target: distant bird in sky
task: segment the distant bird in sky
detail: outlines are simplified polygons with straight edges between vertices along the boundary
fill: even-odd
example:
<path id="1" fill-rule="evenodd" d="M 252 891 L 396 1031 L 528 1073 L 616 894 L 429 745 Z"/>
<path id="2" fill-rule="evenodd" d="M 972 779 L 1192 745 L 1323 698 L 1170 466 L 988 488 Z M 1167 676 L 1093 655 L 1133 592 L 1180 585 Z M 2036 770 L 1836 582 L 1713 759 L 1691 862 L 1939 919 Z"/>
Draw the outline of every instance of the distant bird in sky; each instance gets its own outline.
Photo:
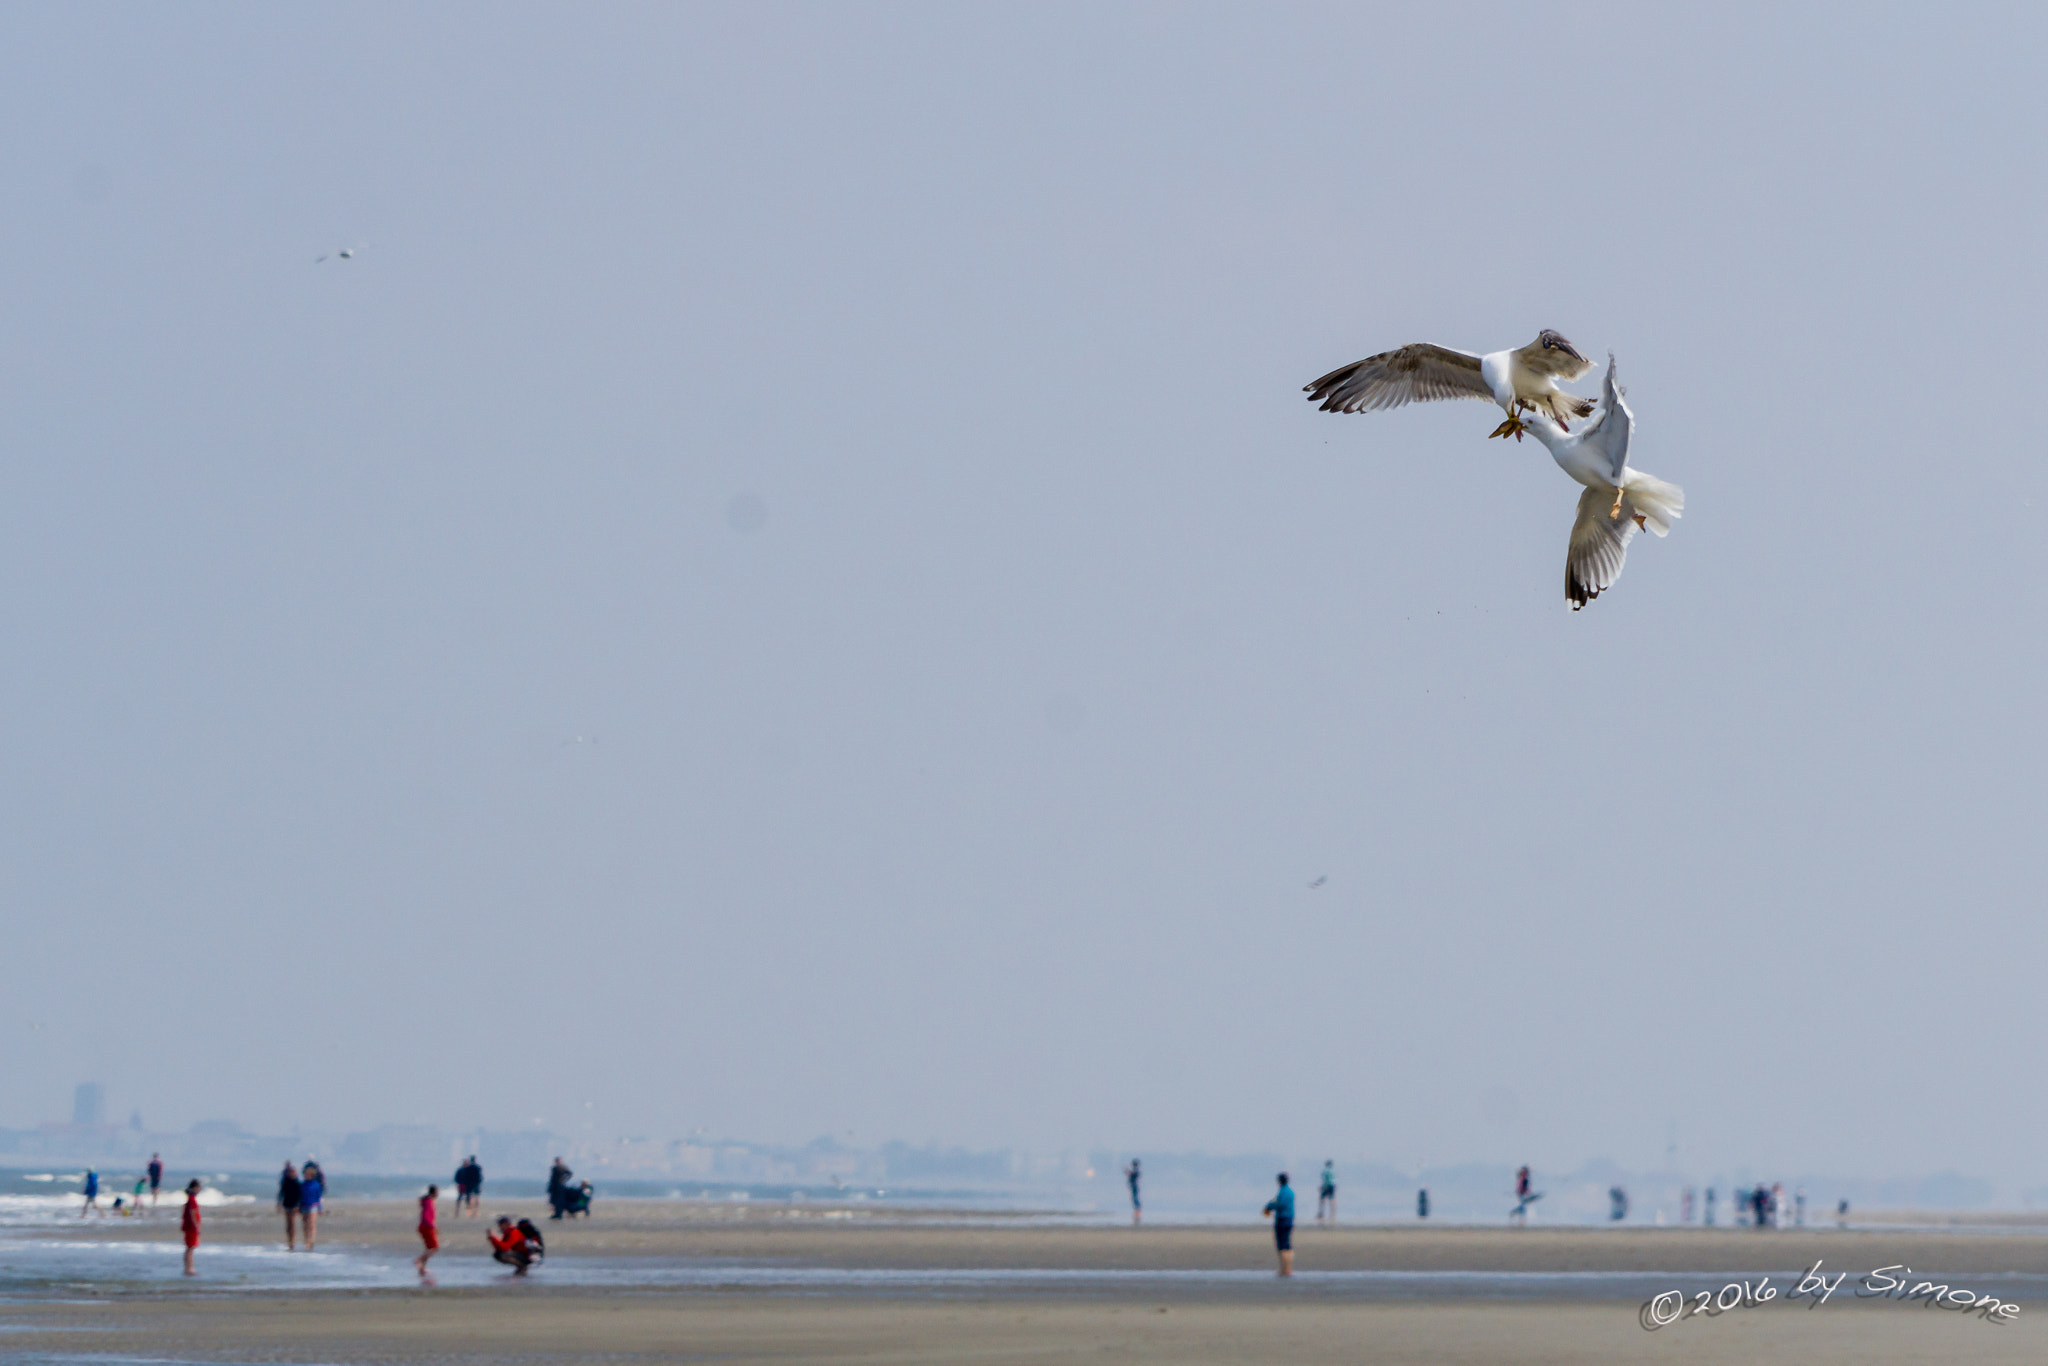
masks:
<path id="1" fill-rule="evenodd" d="M 1319 888 L 1327 882 L 1327 876 L 1323 875 L 1318 877 L 1308 884 L 1310 889 L 1314 889 Z"/>
<path id="2" fill-rule="evenodd" d="M 330 254 L 324 254 L 316 258 L 316 264 L 321 263 L 329 259 L 352 260 L 360 247 L 350 247 L 341 249 Z"/>
<path id="3" fill-rule="evenodd" d="M 1527 429 L 1518 414 L 1528 411 L 1548 414 L 1560 427 L 1569 430 L 1570 420 L 1592 414 L 1594 401 L 1560 390 L 1558 382 L 1577 380 L 1594 368 L 1561 333 L 1546 328 L 1526 347 L 1478 355 L 1420 342 L 1381 353 L 1333 371 L 1304 387 L 1310 401 L 1319 402 L 1323 411 L 1346 413 L 1376 411 L 1419 401 L 1472 398 L 1495 402 L 1506 412 L 1506 420 L 1489 435 L 1495 437 L 1519 436 Z"/>
<path id="4" fill-rule="evenodd" d="M 575 745 L 589 745 L 596 746 L 598 742 L 596 738 L 579 735 L 561 742 L 563 747 L 567 747 Z"/>
<path id="5" fill-rule="evenodd" d="M 1613 585 L 1622 573 L 1627 547 L 1640 528 L 1663 538 L 1682 513 L 1685 495 L 1679 487 L 1629 467 L 1626 463 L 1635 420 L 1618 383 L 1613 353 L 1593 419 L 1572 433 L 1540 411 L 1528 427 L 1546 446 L 1561 469 L 1584 487 L 1567 547 L 1566 596 L 1575 611 Z"/>

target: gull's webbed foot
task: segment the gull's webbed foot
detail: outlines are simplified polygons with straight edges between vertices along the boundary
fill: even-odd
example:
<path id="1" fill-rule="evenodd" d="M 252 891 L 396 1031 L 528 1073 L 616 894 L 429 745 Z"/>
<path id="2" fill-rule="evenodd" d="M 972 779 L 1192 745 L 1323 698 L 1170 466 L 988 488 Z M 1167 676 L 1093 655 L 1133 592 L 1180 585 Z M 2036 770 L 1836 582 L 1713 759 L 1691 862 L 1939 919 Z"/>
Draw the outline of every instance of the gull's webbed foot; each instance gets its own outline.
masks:
<path id="1" fill-rule="evenodd" d="M 1494 431 L 1489 434 L 1489 438 L 1514 436 L 1519 442 L 1526 428 L 1517 414 L 1510 414 Z"/>
<path id="2" fill-rule="evenodd" d="M 1624 489 L 1617 487 L 1613 504 L 1609 514 L 1610 519 L 1617 519 L 1621 516 L 1623 509 Z"/>

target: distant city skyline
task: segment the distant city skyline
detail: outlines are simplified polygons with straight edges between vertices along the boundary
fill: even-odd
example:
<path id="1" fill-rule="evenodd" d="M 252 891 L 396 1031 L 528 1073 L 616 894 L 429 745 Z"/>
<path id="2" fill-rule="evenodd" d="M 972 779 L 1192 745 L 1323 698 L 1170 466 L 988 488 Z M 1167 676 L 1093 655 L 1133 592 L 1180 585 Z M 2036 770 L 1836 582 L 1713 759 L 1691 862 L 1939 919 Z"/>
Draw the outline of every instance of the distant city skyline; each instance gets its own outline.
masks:
<path id="1" fill-rule="evenodd" d="M 1207 1216 L 1250 1198 L 1277 1167 L 1313 1172 L 1323 1159 L 1300 1154 L 1068 1148 L 1041 1152 L 908 1143 L 898 1138 L 860 1145 L 829 1134 L 798 1143 L 696 1133 L 670 1138 L 565 1135 L 539 1127 L 509 1131 L 383 1123 L 348 1132 L 255 1133 L 230 1118 L 201 1121 L 182 1134 L 147 1132 L 140 1126 L 46 1124 L 35 1130 L 0 1130 L 0 1169 L 62 1159 L 132 1165 L 161 1150 L 173 1167 L 199 1166 L 260 1174 L 274 1162 L 315 1155 L 336 1175 L 435 1177 L 476 1153 L 488 1173 L 519 1188 L 540 1183 L 552 1157 L 566 1155 L 589 1179 L 624 1183 L 627 1194 L 655 1193 L 651 1182 L 718 1196 L 728 1187 L 829 1194 L 976 1190 L 992 1196 L 1089 1209 L 1115 1203 L 1126 1156 L 1142 1156 L 1155 1209 Z M 1564 1222 L 1599 1222 L 1612 1184 L 1634 1187 L 1640 1217 L 1677 1221 L 1682 1187 L 1732 1189 L 1745 1182 L 1774 1179 L 1827 1191 L 1827 1203 L 1848 1197 L 1858 1209 L 2048 1209 L 2048 1185 L 2014 1190 L 1956 1171 L 1878 1178 L 1866 1174 L 1764 1173 L 1723 1164 L 1633 1170 L 1602 1156 L 1543 1170 L 1554 1191 L 1548 1212 Z M 1496 1187 L 1519 1162 L 1400 1165 L 1349 1152 L 1336 1158 L 1357 1219 L 1402 1219 L 1417 1186 L 1430 1186 L 1439 1220 L 1489 1219 Z"/>

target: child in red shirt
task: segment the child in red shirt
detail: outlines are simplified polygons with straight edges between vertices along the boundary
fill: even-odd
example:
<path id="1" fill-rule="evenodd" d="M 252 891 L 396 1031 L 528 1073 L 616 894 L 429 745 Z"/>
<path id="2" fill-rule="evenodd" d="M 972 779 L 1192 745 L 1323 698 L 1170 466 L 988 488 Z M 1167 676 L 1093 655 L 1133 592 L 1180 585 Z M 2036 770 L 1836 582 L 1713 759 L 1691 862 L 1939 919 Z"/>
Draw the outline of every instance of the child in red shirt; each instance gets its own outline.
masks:
<path id="1" fill-rule="evenodd" d="M 438 1196 L 438 1185 L 430 1185 L 419 1201 L 419 1221 L 417 1230 L 425 1249 L 415 1260 L 415 1266 L 422 1280 L 432 1285 L 432 1280 L 427 1271 L 427 1262 L 438 1249 L 436 1200 Z"/>
<path id="2" fill-rule="evenodd" d="M 194 1253 L 200 1241 L 201 1225 L 201 1214 L 198 1196 L 202 1187 L 199 1179 L 193 1179 L 186 1188 L 186 1200 L 181 1220 L 181 1227 L 184 1243 L 184 1275 L 195 1276 Z"/>

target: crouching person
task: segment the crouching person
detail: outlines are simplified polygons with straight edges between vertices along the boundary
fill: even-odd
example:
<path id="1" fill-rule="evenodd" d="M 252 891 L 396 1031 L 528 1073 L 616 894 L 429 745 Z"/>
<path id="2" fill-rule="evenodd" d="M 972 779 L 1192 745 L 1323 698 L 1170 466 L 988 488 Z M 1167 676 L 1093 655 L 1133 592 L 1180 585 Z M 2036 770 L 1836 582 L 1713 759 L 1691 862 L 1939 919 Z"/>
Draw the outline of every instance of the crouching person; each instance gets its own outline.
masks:
<path id="1" fill-rule="evenodd" d="M 530 1220 L 522 1219 L 515 1225 L 509 1217 L 501 1216 L 497 1219 L 497 1231 L 487 1235 L 493 1250 L 494 1261 L 514 1267 L 514 1275 L 525 1275 L 529 1267 L 544 1255 L 544 1245 L 537 1230 Z"/>

